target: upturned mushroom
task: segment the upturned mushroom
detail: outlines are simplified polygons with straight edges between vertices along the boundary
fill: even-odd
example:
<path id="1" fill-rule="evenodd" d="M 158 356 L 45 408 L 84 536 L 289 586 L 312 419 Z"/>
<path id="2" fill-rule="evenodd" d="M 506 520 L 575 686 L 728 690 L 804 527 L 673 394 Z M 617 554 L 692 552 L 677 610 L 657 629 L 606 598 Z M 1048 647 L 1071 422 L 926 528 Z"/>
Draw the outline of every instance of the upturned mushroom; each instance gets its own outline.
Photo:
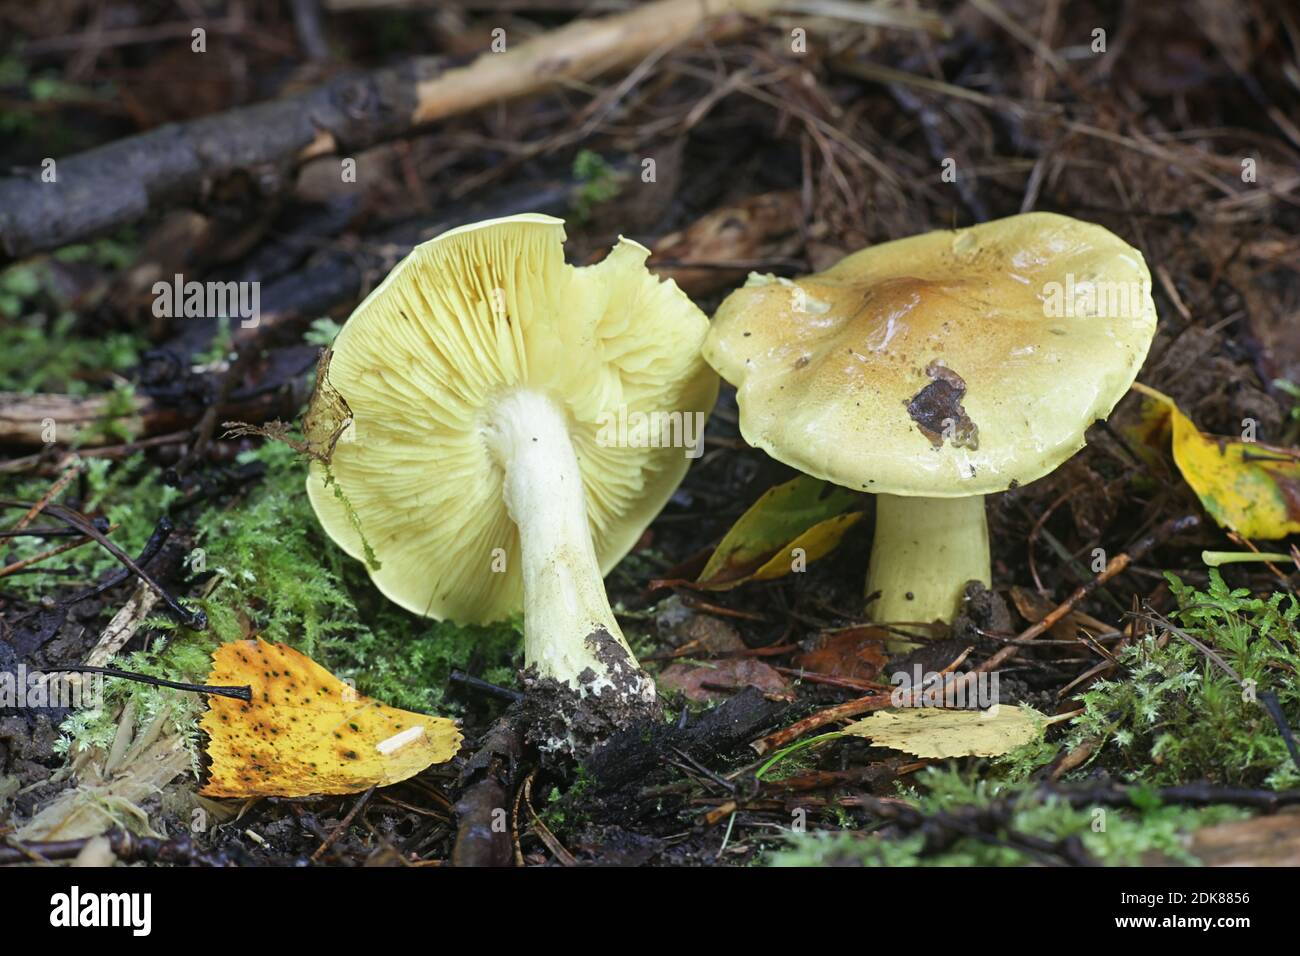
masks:
<path id="1" fill-rule="evenodd" d="M 1085 429 L 1106 416 L 1134 382 L 1157 326 L 1148 270 L 1140 253 L 1101 226 L 1050 213 L 1030 213 L 955 231 L 939 231 L 874 246 L 850 255 L 822 273 L 794 281 L 753 273 L 718 309 L 705 344 L 705 359 L 737 389 L 742 434 L 750 444 L 813 476 L 877 495 L 876 526 L 866 585 L 868 595 L 880 594 L 871 616 L 886 623 L 952 622 L 968 580 L 991 584 L 989 541 L 983 497 L 1045 476 L 1083 446 Z"/>
<path id="2" fill-rule="evenodd" d="M 307 491 L 323 529 L 351 556 L 368 561 L 372 580 L 389 599 L 417 614 L 466 623 L 492 622 L 524 610 L 525 665 L 566 699 L 556 703 L 556 717 L 580 705 L 616 727 L 656 709 L 655 684 L 636 662 L 611 608 L 601 578 L 626 554 L 678 486 L 699 446 L 703 423 L 716 398 L 719 380 L 699 356 L 708 320 L 672 282 L 661 282 L 644 268 L 648 249 L 623 238 L 598 264 L 577 268 L 564 263 L 562 220 L 529 213 L 454 229 L 415 248 L 355 310 L 325 357 L 307 424 L 323 458 L 311 464 Z"/>

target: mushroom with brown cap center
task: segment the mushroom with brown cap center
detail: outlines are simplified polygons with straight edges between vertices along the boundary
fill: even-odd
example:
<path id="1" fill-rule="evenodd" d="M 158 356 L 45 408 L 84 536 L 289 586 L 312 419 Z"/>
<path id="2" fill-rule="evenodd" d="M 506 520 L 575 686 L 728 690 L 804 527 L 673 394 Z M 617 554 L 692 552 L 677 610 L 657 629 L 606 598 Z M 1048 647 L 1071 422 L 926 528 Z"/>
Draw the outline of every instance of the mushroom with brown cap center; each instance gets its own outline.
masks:
<path id="1" fill-rule="evenodd" d="M 867 580 L 867 594 L 880 593 L 871 615 L 883 623 L 951 622 L 969 580 L 990 584 L 989 540 L 982 496 L 1035 480 L 1053 470 L 1083 446 L 1086 427 L 1106 416 L 1135 380 L 1157 325 L 1148 270 L 1140 253 L 1100 226 L 1049 213 L 1029 213 L 964 229 L 929 233 L 862 249 L 821 273 L 794 281 L 756 274 L 722 303 L 711 325 L 704 358 L 737 389 L 742 434 L 750 444 L 811 475 L 877 495 L 876 529 Z"/>
<path id="2" fill-rule="evenodd" d="M 317 430 L 351 419 L 325 461 L 313 463 L 306 488 L 322 526 L 351 556 L 363 558 L 369 545 L 378 561 L 370 575 L 383 594 L 414 613 L 466 623 L 495 622 L 523 608 L 526 666 L 565 697 L 557 712 L 581 706 L 619 727 L 655 711 L 655 685 L 637 664 L 609 604 L 601 578 L 633 545 L 679 484 L 695 451 L 678 439 L 699 437 L 699 427 L 716 399 L 718 380 L 699 355 L 708 320 L 672 282 L 661 282 L 645 269 L 646 248 L 624 239 L 598 264 L 577 269 L 563 262 L 563 221 L 532 214 L 463 226 L 417 247 L 352 314 L 325 360 L 329 390 L 319 387 L 311 414 Z M 627 421 L 671 423 L 676 429 L 617 429 Z M 571 749 L 575 741 L 556 738 L 551 745 Z"/>

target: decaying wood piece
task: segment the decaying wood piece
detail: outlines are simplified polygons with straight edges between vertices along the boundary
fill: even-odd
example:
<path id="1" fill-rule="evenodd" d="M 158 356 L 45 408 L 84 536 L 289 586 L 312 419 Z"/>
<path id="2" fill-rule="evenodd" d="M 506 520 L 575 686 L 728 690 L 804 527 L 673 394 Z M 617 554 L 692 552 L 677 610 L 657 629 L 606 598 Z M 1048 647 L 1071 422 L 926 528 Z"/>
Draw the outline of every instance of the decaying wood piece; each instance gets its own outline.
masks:
<path id="1" fill-rule="evenodd" d="M 106 667 L 112 659 L 134 635 L 152 612 L 158 601 L 158 595 L 150 588 L 141 584 L 126 604 L 115 614 L 86 658 L 84 664 L 95 667 Z"/>
<path id="2" fill-rule="evenodd" d="M 178 430 L 191 424 L 201 416 L 206 406 L 199 403 L 170 404 L 138 393 L 124 399 L 114 395 L 80 396 L 0 392 L 0 445 L 36 446 L 53 444 L 91 446 L 119 441 L 112 433 L 118 431 L 137 437 L 155 435 Z M 259 421 L 294 413 L 296 404 L 279 391 L 233 399 L 222 405 L 218 414 L 249 421 Z"/>
<path id="3" fill-rule="evenodd" d="M 100 834 L 128 819 L 141 829 L 148 830 L 148 818 L 138 806 L 190 768 L 190 755 L 181 737 L 173 735 L 150 741 L 135 750 L 124 760 L 118 773 L 110 776 L 99 759 L 87 761 L 79 773 L 80 786 L 63 792 L 18 830 L 15 836 L 20 841 L 71 840 Z M 94 758 L 103 758 L 103 753 L 95 752 Z"/>
<path id="4" fill-rule="evenodd" d="M 1188 850 L 1206 866 L 1300 866 L 1300 809 L 1291 809 L 1279 813 L 1226 823 L 1198 830 L 1192 836 Z"/>
<path id="5" fill-rule="evenodd" d="M 74 866 L 87 865 L 85 854 L 93 848 L 98 859 L 94 865 L 108 866 L 118 862 L 127 863 L 141 861 L 151 863 L 221 867 L 235 865 L 225 851 L 208 852 L 197 847 L 188 833 L 182 832 L 168 838 L 141 836 L 119 827 L 112 827 L 102 835 L 57 841 L 24 843 L 14 840 L 7 847 L 0 847 L 0 865 L 75 859 Z"/>
<path id="6" fill-rule="evenodd" d="M 53 444 L 68 444 L 83 441 L 95 432 L 103 432 L 110 422 L 131 431 L 138 431 L 142 428 L 144 413 L 153 406 L 150 400 L 141 396 L 132 396 L 125 402 L 116 401 L 114 396 L 100 395 L 79 397 L 61 394 L 29 394 L 0 392 L 0 444 L 30 445 Z"/>
<path id="7" fill-rule="evenodd" d="M 466 763 L 461 776 L 462 796 L 455 806 L 457 833 L 452 854 L 452 865 L 459 867 L 503 867 L 515 864 L 515 838 L 508 809 L 514 803 L 512 793 L 518 782 L 519 767 L 524 755 L 524 743 L 520 708 L 512 707 L 493 726 L 484 737 L 478 750 Z"/>
<path id="8" fill-rule="evenodd" d="M 304 93 L 179 124 L 171 124 L 57 161 L 54 182 L 43 182 L 40 171 L 0 180 L 0 262 L 51 249 L 132 223 L 156 207 L 195 200 L 211 184 L 244 170 L 263 193 L 275 193 L 297 163 L 323 155 L 352 152 L 435 121 L 569 81 L 582 80 L 638 63 L 646 56 L 699 35 L 718 39 L 737 33 L 745 24 L 744 14 L 761 15 L 775 7 L 778 0 L 658 0 L 623 13 L 595 19 L 581 19 L 499 53 L 486 52 L 467 65 L 449 68 L 442 58 L 420 58 L 389 69 L 345 77 Z"/>

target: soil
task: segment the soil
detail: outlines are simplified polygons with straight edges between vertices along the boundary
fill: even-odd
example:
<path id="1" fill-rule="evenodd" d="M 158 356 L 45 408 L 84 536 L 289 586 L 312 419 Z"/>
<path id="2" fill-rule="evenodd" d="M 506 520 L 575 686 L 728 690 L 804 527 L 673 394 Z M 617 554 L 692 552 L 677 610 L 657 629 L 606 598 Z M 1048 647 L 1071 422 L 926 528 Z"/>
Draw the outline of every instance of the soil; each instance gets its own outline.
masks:
<path id="1" fill-rule="evenodd" d="M 707 313 L 749 272 L 807 275 L 868 244 L 1043 208 L 1099 223 L 1127 239 L 1151 265 L 1160 326 L 1139 380 L 1167 393 L 1204 432 L 1235 437 L 1250 420 L 1261 442 L 1294 447 L 1300 437 L 1295 398 L 1282 378 L 1299 384 L 1300 218 L 1294 15 L 1271 3 L 1209 4 L 1216 16 L 1188 16 L 1176 4 L 1051 4 L 998 0 L 1015 34 L 967 3 L 926 3 L 948 26 L 944 35 L 841 24 L 796 55 L 782 25 L 756 25 L 737 37 L 672 49 L 627 72 L 532 95 L 415 130 L 401 127 L 409 68 L 385 74 L 384 83 L 335 79 L 351 68 L 378 70 L 430 49 L 456 63 L 480 49 L 486 21 L 457 7 L 455 22 L 380 9 L 333 22 L 334 52 L 323 62 L 305 56 L 285 5 L 260 5 L 234 34 L 214 36 L 230 74 L 190 81 L 187 64 L 150 41 L 72 51 L 40 42 L 90 32 L 97 4 L 71 0 L 46 20 L 32 8 L 0 11 L 0 63 L 23 63 L 24 78 L 0 89 L 23 123 L 0 141 L 0 169 L 36 169 L 43 157 L 91 149 L 170 122 L 214 115 L 327 83 L 364 99 L 351 119 L 344 100 L 320 94 L 334 128 L 358 135 L 359 184 L 338 182 L 334 157 L 264 162 L 207 183 L 192 201 L 150 195 L 130 233 L 78 236 L 76 256 L 33 255 L 48 278 L 6 321 L 51 338 L 57 315 L 70 314 L 69 350 L 119 335 L 138 337 L 143 350 L 120 368 L 102 364 L 36 389 L 13 367 L 0 391 L 106 395 L 125 380 L 149 403 L 148 434 L 98 438 L 81 451 L 113 463 L 136 455 L 180 490 L 175 530 L 145 567 L 167 594 L 195 598 L 199 588 L 185 565 L 202 514 L 239 511 L 264 475 L 240 455 L 290 432 L 274 420 L 301 414 L 318 348 L 312 323 L 343 319 L 414 243 L 460 223 L 528 210 L 567 215 L 571 261 L 598 260 L 620 233 L 673 250 L 659 274 L 680 277 Z M 1133 447 L 1134 400 L 1088 430 L 1086 448 L 1048 477 L 988 498 L 995 591 L 974 586 L 949 636 L 879 665 L 887 635 L 867 633 L 862 591 L 872 530 L 871 507 L 835 551 L 798 574 L 714 592 L 651 582 L 693 580 L 724 533 L 761 494 L 795 473 L 742 440 L 734 391 L 726 385 L 706 428 L 705 453 L 606 587 L 650 672 L 743 660 L 766 665 L 724 672 L 745 685 L 698 679 L 708 701 L 669 691 L 653 708 L 618 708 L 526 673 L 498 694 L 484 676 L 516 661 L 471 658 L 468 683 L 447 686 L 466 738 L 459 756 L 406 782 L 347 798 L 257 799 L 233 825 L 189 837 L 194 809 L 233 819 L 234 808 L 198 798 L 188 775 L 141 805 L 162 843 L 136 845 L 122 854 L 203 865 L 744 865 L 765 859 L 797 808 L 812 808 L 819 826 L 906 827 L 877 804 L 913 782 L 925 763 L 851 739 L 805 752 L 785 785 L 762 776 L 756 740 L 822 709 L 888 689 L 891 674 L 976 667 L 1037 621 L 1007 606 L 1011 588 L 1031 589 L 1050 610 L 1095 576 L 1094 554 L 1115 557 L 1172 517 L 1205 513 L 1174 467 Z M 47 574 L 38 597 L 0 591 L 0 672 L 81 662 L 139 583 L 125 569 L 93 575 Z M 66 709 L 0 709 L 0 832 L 18 828 L 71 784 L 59 740 Z M 1204 588 L 1203 548 L 1239 547 L 1207 518 L 1087 595 L 1078 608 L 1120 634 L 1137 608 L 1164 615 L 1176 607 L 1164 571 Z M 1111 646 L 1060 641 L 1054 631 L 1002 669 L 999 699 L 1058 715 L 1075 710 Z M 176 274 L 262 283 L 263 322 L 214 349 L 215 317 L 176 320 L 152 314 L 151 279 Z M 956 421 L 955 444 L 977 448 L 979 431 L 963 410 L 964 381 L 938 368 L 907 409 L 936 445 Z M 21 481 L 57 481 L 67 446 L 30 444 L 0 431 L 0 498 Z M 800 661 L 832 633 L 864 629 L 851 673 L 810 672 Z M 1294 589 L 1296 574 L 1252 563 L 1223 569 L 1229 583 L 1262 595 Z M 307 426 L 308 452 L 327 458 L 346 410 L 322 405 Z M 529 35 L 563 24 L 571 14 L 539 8 L 499 16 Z M 246 128 L 239 139 L 259 157 L 303 125 L 300 117 L 283 130 Z M 115 502 L 91 502 L 77 481 L 57 501 L 94 519 Z M 122 653 L 161 647 L 169 632 L 142 626 Z M 624 681 L 637 677 L 607 633 L 603 652 Z M 38 97 L 40 77 L 71 83 L 70 100 Z M 1084 23 L 1106 28 L 1106 53 L 1090 52 Z M 141 30 L 164 14 L 127 2 Z M 32 346 L 0 327 L 0 349 Z M 193 97 L 157 95 L 196 84 Z"/>

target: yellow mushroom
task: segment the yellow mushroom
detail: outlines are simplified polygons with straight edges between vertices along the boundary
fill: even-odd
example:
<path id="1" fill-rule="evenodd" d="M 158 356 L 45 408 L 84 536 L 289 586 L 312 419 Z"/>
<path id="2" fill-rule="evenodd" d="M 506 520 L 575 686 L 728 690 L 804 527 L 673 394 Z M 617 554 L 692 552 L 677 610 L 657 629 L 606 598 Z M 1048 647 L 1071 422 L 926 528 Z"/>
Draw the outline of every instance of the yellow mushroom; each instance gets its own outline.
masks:
<path id="1" fill-rule="evenodd" d="M 351 555 L 361 559 L 368 543 L 380 564 L 370 575 L 384 595 L 414 613 L 472 623 L 499 620 L 523 608 L 526 665 L 588 697 L 609 694 L 612 702 L 654 705 L 654 683 L 636 664 L 608 602 L 601 578 L 627 553 L 682 480 L 694 451 L 653 430 L 627 434 L 626 423 L 654 419 L 700 425 L 716 399 L 718 379 L 699 356 L 708 320 L 672 282 L 660 282 L 643 265 L 649 250 L 623 238 L 601 262 L 578 269 L 564 262 L 562 220 L 530 213 L 457 228 L 415 248 L 352 314 L 327 357 L 328 383 L 344 400 L 352 421 L 333 448 L 327 468 L 343 497 L 330 486 L 325 463 L 313 462 L 306 488 L 323 529 Z M 316 418 L 341 415 L 319 396 L 311 411 Z"/>
<path id="2" fill-rule="evenodd" d="M 1035 480 L 1053 470 L 1083 446 L 1086 427 L 1106 416 L 1131 385 L 1145 357 L 1156 327 L 1149 272 L 1139 252 L 1102 227 L 1055 214 L 1030 213 L 955 231 L 937 231 L 875 246 L 850 255 L 822 273 L 792 281 L 754 274 L 721 304 L 705 342 L 705 359 L 737 389 L 741 430 L 748 443 L 811 475 L 877 495 L 877 522 L 866 592 L 881 594 L 872 616 L 881 622 L 951 622 L 968 580 L 990 584 L 989 543 L 982 496 Z"/>

